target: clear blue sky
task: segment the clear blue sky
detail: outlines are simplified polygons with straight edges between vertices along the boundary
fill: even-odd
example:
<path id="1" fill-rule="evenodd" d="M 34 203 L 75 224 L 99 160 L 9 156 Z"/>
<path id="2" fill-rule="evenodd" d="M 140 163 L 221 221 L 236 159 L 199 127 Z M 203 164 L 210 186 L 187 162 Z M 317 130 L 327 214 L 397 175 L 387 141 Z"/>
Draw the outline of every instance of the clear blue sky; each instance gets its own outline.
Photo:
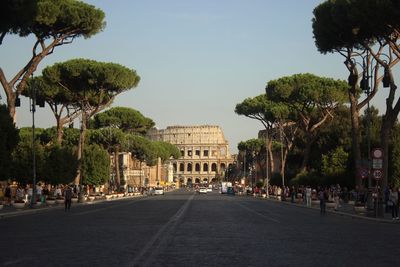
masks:
<path id="1" fill-rule="evenodd" d="M 58 47 L 54 54 L 43 60 L 36 74 L 40 74 L 43 68 L 54 63 L 76 58 L 87 58 L 100 61 L 115 62 L 136 70 L 141 77 L 141 81 L 138 87 L 117 97 L 113 106 L 124 106 L 134 108 L 154 120 L 158 128 L 164 128 L 171 125 L 193 125 L 208 124 L 221 126 L 229 143 L 232 153 L 237 152 L 237 143 L 255 137 L 262 127 L 260 123 L 234 113 L 235 105 L 248 97 L 253 97 L 263 93 L 266 83 L 270 80 L 297 73 L 311 72 L 317 75 L 347 80 L 348 73 L 343 64 L 343 58 L 333 54 L 323 55 L 318 52 L 314 44 L 311 22 L 313 10 L 322 0 L 153 0 L 86 0 L 105 12 L 107 25 L 104 31 L 88 39 L 78 38 L 71 44 Z M 0 48 L 0 65 L 9 77 L 22 67 L 30 56 L 33 39 L 7 36 Z M 27 100 L 23 100 L 22 105 L 17 112 L 17 123 L 19 127 L 30 126 L 32 122 Z M 38 127 L 49 127 L 56 124 L 48 108 L 36 113 L 36 123 Z M 4 90 L 1 94 L 4 104 Z"/>

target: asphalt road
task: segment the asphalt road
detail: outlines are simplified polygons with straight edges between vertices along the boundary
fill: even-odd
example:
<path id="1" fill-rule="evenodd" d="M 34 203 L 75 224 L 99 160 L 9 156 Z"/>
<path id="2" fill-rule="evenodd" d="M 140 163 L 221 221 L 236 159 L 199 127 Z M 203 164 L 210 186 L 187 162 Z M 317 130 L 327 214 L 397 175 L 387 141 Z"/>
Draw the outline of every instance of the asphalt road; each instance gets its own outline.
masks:
<path id="1" fill-rule="evenodd" d="M 251 197 L 221 195 L 216 192 L 200 195 L 182 190 L 178 190 L 165 195 L 105 202 L 88 205 L 74 205 L 69 213 L 59 208 L 13 217 L 0 218 L 1 239 L 0 246 L 0 266 L 398 266 L 400 262 L 400 225 L 383 223 L 330 214 L 321 217 L 318 211 Z"/>

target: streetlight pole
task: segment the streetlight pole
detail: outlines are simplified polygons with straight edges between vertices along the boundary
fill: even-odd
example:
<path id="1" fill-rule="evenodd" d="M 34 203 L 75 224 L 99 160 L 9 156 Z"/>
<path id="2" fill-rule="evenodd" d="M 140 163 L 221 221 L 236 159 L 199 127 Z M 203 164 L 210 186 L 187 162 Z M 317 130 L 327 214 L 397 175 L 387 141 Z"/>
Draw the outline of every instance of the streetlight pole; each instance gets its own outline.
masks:
<path id="1" fill-rule="evenodd" d="M 35 84 L 32 85 L 30 107 L 32 114 L 32 158 L 33 170 L 32 168 L 33 174 L 32 195 L 30 202 L 30 208 L 33 208 L 36 203 L 36 161 L 35 140 L 35 116 L 36 106 L 35 108 L 36 102 L 36 91 Z M 32 76 L 32 82 L 33 80 L 33 74 Z"/>
<path id="2" fill-rule="evenodd" d="M 370 97 L 371 91 L 372 86 L 376 86 L 378 86 L 373 84 L 374 68 L 375 68 L 375 73 L 377 73 L 378 64 L 374 67 L 373 67 L 372 63 L 374 59 L 370 60 L 369 50 L 366 50 L 366 56 L 359 54 L 363 60 L 362 68 L 363 70 L 363 75 L 360 84 L 361 89 L 365 92 L 368 98 Z M 371 144 L 370 127 L 371 122 L 370 103 L 370 98 L 367 102 L 367 136 L 368 174 L 368 186 L 367 205 L 368 209 L 372 209 L 373 207 L 372 181 L 372 172 Z M 376 183 L 375 212 L 375 216 L 384 216 L 380 214 L 382 209 L 381 193 L 381 189 L 379 187 L 379 182 L 377 179 Z M 383 87 L 387 87 L 390 85 L 387 70 L 385 65 L 384 75 L 382 80 L 383 84 Z M 386 54 L 381 53 L 378 55 L 382 55 L 389 58 Z M 359 64 L 354 59 L 353 61 L 354 64 Z"/>

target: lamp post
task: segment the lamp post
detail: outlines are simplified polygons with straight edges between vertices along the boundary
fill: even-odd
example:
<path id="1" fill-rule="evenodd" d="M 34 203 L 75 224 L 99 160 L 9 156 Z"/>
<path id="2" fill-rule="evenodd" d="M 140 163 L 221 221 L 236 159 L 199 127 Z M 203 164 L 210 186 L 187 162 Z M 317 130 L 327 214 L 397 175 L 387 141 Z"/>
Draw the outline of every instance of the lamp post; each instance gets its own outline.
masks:
<path id="1" fill-rule="evenodd" d="M 32 158 L 33 170 L 32 168 L 33 174 L 32 195 L 30 202 L 30 208 L 33 208 L 36 203 L 36 161 L 35 140 L 35 116 L 36 106 L 35 108 L 36 102 L 36 91 L 35 84 L 32 85 L 31 91 L 30 106 L 30 110 L 32 113 Z M 33 80 L 33 74 L 32 76 L 32 82 Z"/>
<path id="2" fill-rule="evenodd" d="M 368 98 L 370 97 L 371 91 L 372 86 L 377 86 L 377 84 L 373 84 L 374 70 L 375 68 L 375 74 L 376 76 L 379 66 L 379 62 L 374 62 L 376 63 L 375 67 L 373 66 L 374 58 L 370 59 L 369 50 L 366 50 L 366 54 L 362 53 L 357 53 L 356 56 L 360 56 L 362 59 L 362 65 L 353 58 L 351 58 L 351 63 L 354 67 L 356 63 L 362 67 L 362 78 L 360 82 L 360 88 L 364 91 Z M 373 204 L 372 181 L 372 169 L 371 146 L 371 136 L 370 129 L 371 125 L 370 100 L 368 99 L 367 104 L 367 123 L 366 127 L 367 133 L 367 152 L 368 160 L 367 158 L 368 166 L 368 186 L 367 205 L 368 209 L 373 209 L 374 203 Z M 383 214 L 380 214 L 382 210 L 381 194 L 379 186 L 379 182 L 377 179 L 376 183 L 375 206 L 375 216 L 383 216 Z M 384 68 L 384 72 L 382 82 L 384 87 L 390 87 L 390 79 L 388 70 L 387 66 L 383 66 Z M 355 78 L 358 79 L 358 77 L 354 77 L 354 73 L 349 76 L 349 85 L 356 81 Z M 379 53 L 379 56 L 384 56 L 390 59 L 387 55 L 383 53 Z M 384 60 L 385 64 L 387 62 Z"/>

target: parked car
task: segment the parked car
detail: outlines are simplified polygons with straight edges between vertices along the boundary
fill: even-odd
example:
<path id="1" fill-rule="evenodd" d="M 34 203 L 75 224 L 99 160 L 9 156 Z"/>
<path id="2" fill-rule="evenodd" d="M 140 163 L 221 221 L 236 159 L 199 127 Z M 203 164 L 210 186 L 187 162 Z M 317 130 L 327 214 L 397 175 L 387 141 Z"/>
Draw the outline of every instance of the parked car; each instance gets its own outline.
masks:
<path id="1" fill-rule="evenodd" d="M 205 194 L 207 193 L 207 188 L 204 187 L 200 187 L 199 192 L 201 195 L 202 193 Z"/>
<path id="2" fill-rule="evenodd" d="M 154 191 L 154 195 L 164 195 L 164 189 L 161 187 L 156 187 Z"/>

